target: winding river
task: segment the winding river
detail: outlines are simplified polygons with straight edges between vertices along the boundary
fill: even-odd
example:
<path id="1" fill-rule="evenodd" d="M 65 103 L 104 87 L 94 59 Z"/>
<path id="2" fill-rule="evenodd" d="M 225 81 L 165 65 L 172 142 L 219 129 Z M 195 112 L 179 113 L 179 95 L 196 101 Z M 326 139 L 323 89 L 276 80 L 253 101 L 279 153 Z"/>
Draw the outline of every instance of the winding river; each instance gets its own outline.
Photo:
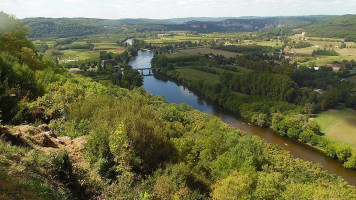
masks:
<path id="1" fill-rule="evenodd" d="M 356 185 L 356 171 L 349 170 L 343 167 L 341 163 L 327 156 L 322 152 L 312 147 L 305 144 L 289 138 L 279 136 L 278 134 L 273 133 L 273 130 L 252 125 L 248 125 L 248 121 L 235 116 L 230 112 L 225 110 L 213 103 L 208 101 L 192 92 L 185 87 L 177 84 L 164 78 L 160 78 L 156 76 L 144 76 L 144 84 L 143 86 L 145 90 L 154 95 L 164 96 L 167 102 L 181 104 L 179 103 L 184 103 L 202 112 L 219 117 L 224 122 L 239 129 L 260 137 L 267 141 L 267 142 L 276 144 L 282 147 L 288 151 L 295 157 L 318 164 L 320 164 L 327 170 L 332 173 L 342 177 L 352 185 Z M 137 57 L 129 63 L 133 68 L 147 68 L 151 67 L 150 62 L 154 54 L 149 51 L 140 50 Z M 148 72 L 144 72 L 144 74 L 148 74 Z"/>

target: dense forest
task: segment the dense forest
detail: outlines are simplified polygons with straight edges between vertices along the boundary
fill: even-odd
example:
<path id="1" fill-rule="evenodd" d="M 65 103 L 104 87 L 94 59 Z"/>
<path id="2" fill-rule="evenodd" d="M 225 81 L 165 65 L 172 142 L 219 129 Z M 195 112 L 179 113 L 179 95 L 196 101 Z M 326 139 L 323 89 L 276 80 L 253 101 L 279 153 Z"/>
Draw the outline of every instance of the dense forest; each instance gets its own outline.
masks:
<path id="1" fill-rule="evenodd" d="M 356 194 L 355 188 L 345 183 L 341 178 L 331 174 L 314 164 L 293 158 L 285 151 L 275 145 L 269 144 L 256 137 L 235 129 L 223 123 L 217 118 L 203 114 L 186 105 L 167 104 L 162 97 L 150 95 L 141 88 L 134 88 L 130 90 L 113 85 L 110 81 L 93 81 L 80 75 L 74 75 L 45 56 L 38 55 L 34 50 L 34 46 L 27 38 L 28 31 L 20 21 L 4 13 L 0 13 L 0 21 L 5 22 L 6 26 L 0 26 L 0 101 L 1 105 L 0 146 L 0 192 L 1 198 L 10 199 L 236 199 L 354 199 Z M 69 151 L 76 145 L 84 143 L 82 151 Z M 309 124 L 305 130 L 316 131 L 315 125 Z M 343 153 L 346 160 L 349 156 L 344 151 L 336 150 L 338 156 Z M 295 119 L 281 119 L 294 125 Z M 29 124 L 33 126 L 12 127 L 20 124 Z M 44 133 L 42 129 L 51 131 Z M 44 123 L 48 124 L 35 127 Z M 279 107 L 283 110 L 283 104 Z"/>
<path id="2" fill-rule="evenodd" d="M 165 30 L 165 27 L 159 24 L 149 24 L 148 21 L 146 20 L 141 20 L 137 19 L 133 20 L 124 19 L 120 20 L 94 19 L 88 18 L 27 18 L 23 20 L 24 24 L 30 29 L 29 38 L 52 37 L 57 37 L 62 38 L 83 36 L 97 34 L 115 34 L 119 33 L 124 34 L 131 34 L 135 33 L 131 30 L 135 29 L 139 32 L 152 31 L 161 31 Z M 142 24 L 146 21 L 148 24 Z"/>
<path id="3" fill-rule="evenodd" d="M 354 15 L 344 15 L 346 16 L 334 17 L 327 17 L 319 19 L 318 19 L 316 23 L 311 25 L 304 28 L 309 36 L 329 37 L 340 38 L 345 38 L 345 41 L 350 42 L 356 42 L 356 35 L 355 31 L 356 23 L 356 16 Z"/>
<path id="4" fill-rule="evenodd" d="M 265 96 L 271 99 L 279 100 L 283 101 L 292 102 L 295 98 L 297 94 L 298 87 L 289 77 L 277 74 L 273 74 L 261 73 L 258 74 L 254 73 L 248 73 L 236 75 L 232 75 L 232 74 L 228 72 L 221 75 L 220 79 L 220 83 L 225 87 L 237 92 L 241 92 L 248 95 L 259 96 Z"/>

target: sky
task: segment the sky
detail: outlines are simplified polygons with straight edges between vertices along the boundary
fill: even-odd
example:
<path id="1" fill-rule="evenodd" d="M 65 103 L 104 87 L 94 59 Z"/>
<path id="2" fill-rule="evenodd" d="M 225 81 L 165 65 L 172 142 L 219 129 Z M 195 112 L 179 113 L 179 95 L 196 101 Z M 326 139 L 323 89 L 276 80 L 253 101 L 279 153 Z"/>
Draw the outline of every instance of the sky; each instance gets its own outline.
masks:
<path id="1" fill-rule="evenodd" d="M 54 18 L 61 17 L 81 17 L 110 19 L 133 18 L 140 18 L 161 19 L 191 17 L 229 17 L 252 16 L 286 16 L 309 15 L 333 15 L 356 14 L 356 0 L 0 0 L 0 11 L 14 15 L 18 18 L 37 17 L 50 17 Z"/>

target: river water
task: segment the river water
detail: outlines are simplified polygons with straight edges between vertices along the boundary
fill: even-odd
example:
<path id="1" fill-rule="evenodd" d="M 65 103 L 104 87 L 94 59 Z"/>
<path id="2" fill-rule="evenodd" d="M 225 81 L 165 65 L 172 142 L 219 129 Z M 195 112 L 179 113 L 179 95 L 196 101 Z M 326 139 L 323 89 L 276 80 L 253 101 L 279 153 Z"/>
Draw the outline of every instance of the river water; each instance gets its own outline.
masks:
<path id="1" fill-rule="evenodd" d="M 320 164 L 327 170 L 332 173 L 342 177 L 352 185 L 356 185 L 356 171 L 349 170 L 343 167 L 340 162 L 325 155 L 325 154 L 314 148 L 305 144 L 289 138 L 282 137 L 275 133 L 271 129 L 263 128 L 253 125 L 248 125 L 248 121 L 242 119 L 223 109 L 219 106 L 200 97 L 185 87 L 177 84 L 164 78 L 160 78 L 157 76 L 144 76 L 144 84 L 143 86 L 145 90 L 154 95 L 165 96 L 167 103 L 175 103 L 177 104 L 184 103 L 202 112 L 219 117 L 224 122 L 239 129 L 260 137 L 267 141 L 267 142 L 276 144 L 282 147 L 288 151 L 295 157 L 318 164 Z M 150 62 L 154 54 L 149 51 L 140 50 L 137 57 L 129 63 L 133 68 L 150 68 L 151 66 Z M 144 72 L 144 74 L 148 74 L 148 72 Z"/>
<path id="2" fill-rule="evenodd" d="M 123 43 L 126 43 L 130 45 L 132 45 L 133 39 L 134 38 L 130 38 L 128 39 Z"/>

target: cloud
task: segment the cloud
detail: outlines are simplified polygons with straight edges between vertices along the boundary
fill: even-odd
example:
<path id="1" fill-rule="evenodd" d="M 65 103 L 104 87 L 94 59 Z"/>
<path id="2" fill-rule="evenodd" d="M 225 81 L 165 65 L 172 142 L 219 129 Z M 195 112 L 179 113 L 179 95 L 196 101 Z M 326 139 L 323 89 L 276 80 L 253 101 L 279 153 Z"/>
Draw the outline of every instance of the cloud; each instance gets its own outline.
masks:
<path id="1" fill-rule="evenodd" d="M 115 19 L 120 18 L 164 18 L 187 17 L 227 17 L 250 16 L 271 16 L 294 15 L 339 14 L 356 14 L 356 0 L 286 0 L 282 1 L 278 0 L 1 0 L 1 5 L 0 10 L 8 13 L 13 14 L 19 18 L 32 17 L 80 17 L 103 18 Z"/>

